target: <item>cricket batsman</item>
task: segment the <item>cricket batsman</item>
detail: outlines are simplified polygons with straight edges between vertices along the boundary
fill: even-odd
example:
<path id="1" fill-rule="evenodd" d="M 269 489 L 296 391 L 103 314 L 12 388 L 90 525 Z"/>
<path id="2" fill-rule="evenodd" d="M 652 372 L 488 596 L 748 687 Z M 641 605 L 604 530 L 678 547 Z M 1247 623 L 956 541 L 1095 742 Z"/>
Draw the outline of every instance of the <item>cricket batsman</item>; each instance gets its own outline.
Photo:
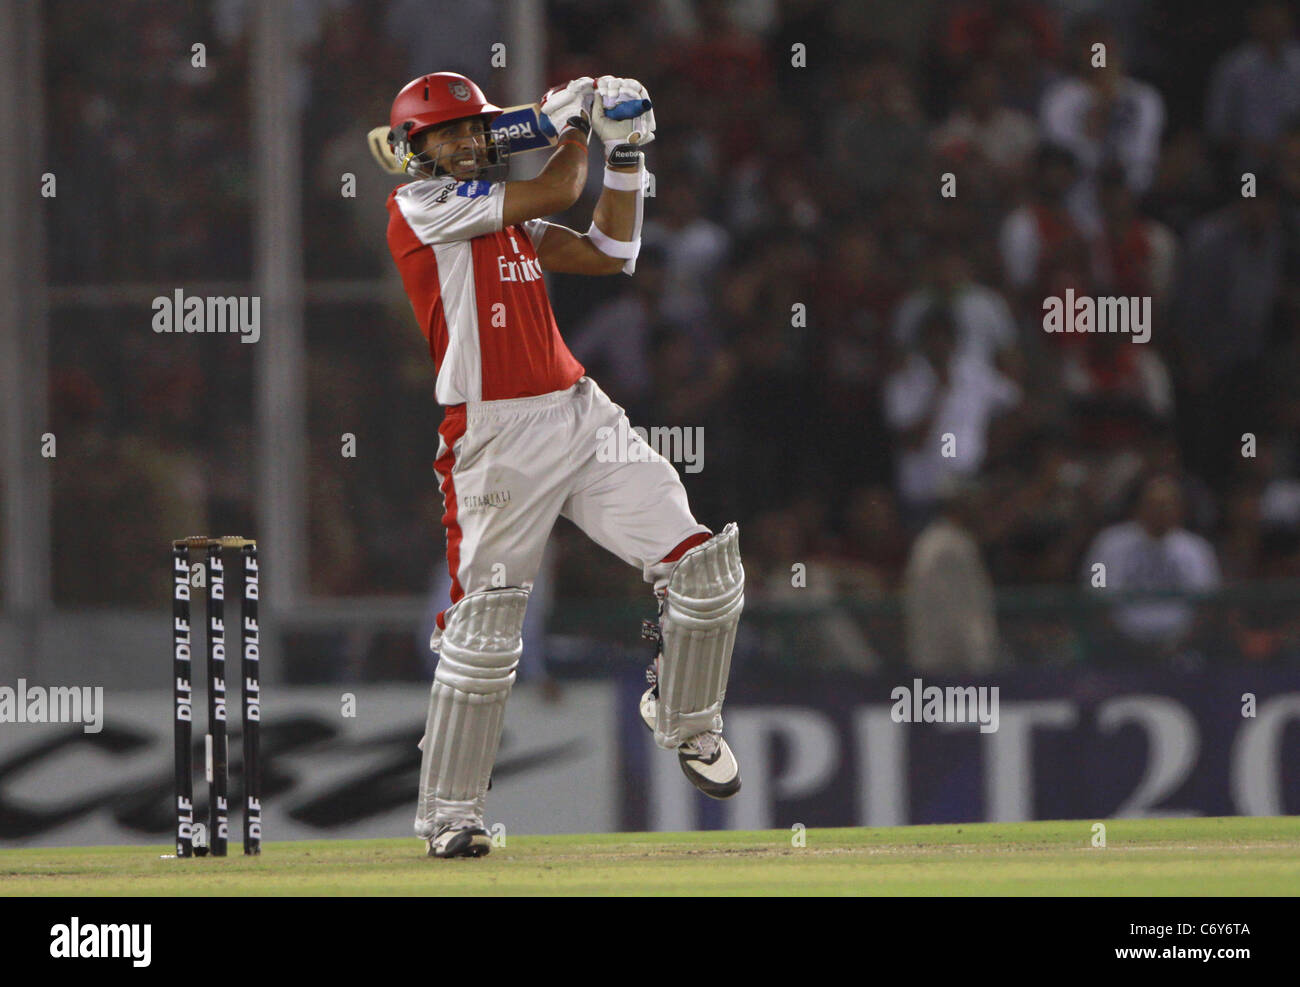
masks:
<path id="1" fill-rule="evenodd" d="M 560 336 L 542 274 L 632 275 L 640 246 L 645 173 L 641 148 L 654 138 L 655 120 L 648 94 L 639 81 L 608 76 L 576 79 L 546 92 L 540 107 L 560 134 L 541 174 L 527 182 L 488 180 L 509 155 L 508 138 L 489 129 L 499 110 L 468 77 L 443 71 L 418 78 L 399 91 L 390 113 L 389 147 L 411 181 L 388 196 L 388 244 L 435 364 L 437 401 L 445 407 L 437 458 L 451 587 L 450 606 L 439 615 L 430 646 L 439 655 L 424 735 L 415 830 L 433 857 L 483 856 L 491 847 L 482 814 L 522 645 L 523 616 L 546 541 L 558 516 L 568 518 L 601 546 L 640 570 L 658 599 L 658 620 L 645 622 L 657 651 L 639 711 L 660 748 L 676 752 L 685 775 L 705 794 L 721 800 L 735 795 L 741 784 L 738 763 L 723 737 L 721 711 L 743 599 L 744 577 L 734 522 L 715 535 L 694 519 L 676 469 L 632 432 L 625 414 L 584 371 Z M 593 131 L 605 149 L 603 189 L 586 234 L 543 220 L 574 205 L 587 182 L 588 140 Z M 627 438 L 628 462 L 610 462 L 598 452 L 612 434 Z"/>

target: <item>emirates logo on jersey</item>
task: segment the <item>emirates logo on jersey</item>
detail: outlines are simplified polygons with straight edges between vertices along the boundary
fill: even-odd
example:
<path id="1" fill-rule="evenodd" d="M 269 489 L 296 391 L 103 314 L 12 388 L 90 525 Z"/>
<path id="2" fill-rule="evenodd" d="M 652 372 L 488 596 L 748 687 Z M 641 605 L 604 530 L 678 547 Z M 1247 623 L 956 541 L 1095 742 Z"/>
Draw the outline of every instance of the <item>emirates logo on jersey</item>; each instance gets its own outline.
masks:
<path id="1" fill-rule="evenodd" d="M 529 282 L 542 279 L 543 273 L 539 263 L 535 258 L 526 258 L 518 260 L 509 260 L 504 256 L 498 256 L 498 271 L 501 282 Z"/>
<path id="2" fill-rule="evenodd" d="M 458 101 L 466 101 L 470 99 L 471 94 L 469 88 L 464 82 L 448 82 L 451 95 Z"/>
<path id="3" fill-rule="evenodd" d="M 507 234 L 514 255 L 519 259 L 509 261 L 505 255 L 498 255 L 498 272 L 501 282 L 529 282 L 543 279 L 543 273 L 539 262 L 535 257 L 529 258 L 523 255 L 513 234 Z"/>

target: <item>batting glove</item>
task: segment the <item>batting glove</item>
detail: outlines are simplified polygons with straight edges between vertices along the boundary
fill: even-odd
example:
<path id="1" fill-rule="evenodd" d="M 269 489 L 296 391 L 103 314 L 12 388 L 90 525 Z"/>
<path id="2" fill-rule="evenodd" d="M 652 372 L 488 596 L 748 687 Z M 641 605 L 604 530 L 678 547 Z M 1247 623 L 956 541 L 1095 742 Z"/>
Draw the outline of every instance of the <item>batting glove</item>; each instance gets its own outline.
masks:
<path id="1" fill-rule="evenodd" d="M 592 110 L 592 128 L 604 144 L 607 158 L 616 146 L 633 142 L 639 146 L 649 143 L 654 137 L 655 119 L 648 92 L 638 80 L 603 75 L 594 84 L 596 98 Z M 625 115 L 629 104 L 636 105 L 633 101 L 643 101 L 647 107 L 643 112 L 625 119 L 613 119 L 610 114 Z M 615 109 L 623 104 L 622 113 Z M 632 134 L 638 135 L 634 142 Z"/>
<path id="2" fill-rule="evenodd" d="M 589 134 L 592 105 L 594 100 L 594 87 L 592 77 L 581 77 L 559 86 L 553 87 L 543 95 L 539 108 L 552 122 L 558 130 L 562 130 L 567 126 L 577 126 L 585 135 Z"/>

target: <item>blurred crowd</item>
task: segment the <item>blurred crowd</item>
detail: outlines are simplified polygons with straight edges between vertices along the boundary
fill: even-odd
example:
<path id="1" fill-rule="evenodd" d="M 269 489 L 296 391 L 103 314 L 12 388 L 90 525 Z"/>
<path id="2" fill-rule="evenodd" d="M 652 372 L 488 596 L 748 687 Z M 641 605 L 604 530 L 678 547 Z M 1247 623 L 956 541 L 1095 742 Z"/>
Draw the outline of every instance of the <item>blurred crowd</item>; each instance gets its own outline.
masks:
<path id="1" fill-rule="evenodd" d="M 1047 622 L 1012 633 L 994 610 L 995 587 L 1070 587 L 1101 602 L 1089 651 L 1120 657 L 1216 653 L 1269 661 L 1300 657 L 1295 622 L 1221 606 L 1215 620 L 1165 593 L 1201 593 L 1300 576 L 1300 55 L 1293 4 L 1271 0 L 1240 5 L 1159 0 L 910 0 L 891 3 L 811 0 L 549 0 L 546 84 L 608 72 L 642 79 L 655 101 L 659 131 L 646 159 L 656 179 L 635 278 L 551 277 L 558 322 L 579 359 L 638 425 L 702 428 L 704 470 L 684 476 L 697 517 L 711 526 L 739 520 L 753 602 L 902 601 L 886 643 L 851 605 L 812 626 L 829 664 L 868 668 L 882 651 L 920 667 L 981 669 L 1029 653 L 1078 651 Z M 51 223 L 89 216 L 91 245 L 51 236 L 51 273 L 59 283 L 247 278 L 251 263 L 248 4 L 130 5 L 111 15 L 136 46 L 125 74 L 120 48 L 97 57 L 91 8 L 54 1 L 50 27 L 49 120 L 78 122 L 90 189 L 62 183 Z M 310 311 L 313 531 L 321 536 L 311 589 L 319 593 L 421 592 L 441 551 L 431 463 L 437 421 L 427 360 L 403 297 L 390 303 Z M 300 7 L 306 274 L 313 280 L 392 278 L 375 197 L 340 198 L 339 173 L 373 176 L 359 137 L 405 80 L 423 71 L 462 70 L 497 99 L 489 56 L 501 13 L 490 4 L 465 5 L 462 32 L 412 3 L 321 1 Z M 1150 299 L 1150 338 L 1046 333 L 1043 300 L 1067 295 Z M 644 595 L 637 574 L 561 529 L 555 599 Z M 56 409 L 86 428 L 143 441 L 166 407 L 110 394 Z M 243 432 L 211 422 L 212 396 L 194 414 L 193 484 L 229 471 Z M 55 395 L 95 389 L 94 350 L 72 346 L 55 369 Z M 335 453 L 339 409 L 375 452 L 362 474 Z M 587 196 L 559 221 L 585 230 L 601 183 L 594 167 Z M 184 54 L 195 38 L 210 38 L 210 75 L 196 79 Z M 217 516 L 252 523 L 251 500 L 219 506 Z"/>
<path id="2" fill-rule="evenodd" d="M 660 130 L 650 156 L 657 186 L 638 274 L 593 311 L 583 286 L 556 278 L 578 356 L 642 422 L 704 426 L 706 469 L 686 482 L 705 519 L 741 518 L 754 600 L 903 598 L 899 643 L 914 667 L 979 669 L 1044 648 L 1036 632 L 1017 650 L 997 623 L 993 587 L 1074 586 L 1107 605 L 1090 615 L 1090 651 L 1122 660 L 1163 656 L 1191 661 L 1226 651 L 1259 659 L 1300 656 L 1296 623 L 1222 608 L 1211 621 L 1195 606 L 1159 594 L 1205 594 L 1241 583 L 1300 577 L 1299 399 L 1292 384 L 1300 355 L 1300 54 L 1290 4 L 1100 3 L 1082 5 L 985 0 L 911 4 L 782 2 L 770 10 L 719 1 L 663 7 L 631 36 L 623 24 L 592 35 L 576 30 L 593 5 L 566 5 L 573 22 L 556 27 L 556 79 L 632 60 L 657 101 Z M 1080 296 L 1150 299 L 1150 339 L 1045 332 L 1044 298 Z M 869 665 L 880 638 L 848 632 L 838 615 L 811 629 L 839 664 Z M 792 561 L 807 565 L 808 585 L 792 577 Z"/>

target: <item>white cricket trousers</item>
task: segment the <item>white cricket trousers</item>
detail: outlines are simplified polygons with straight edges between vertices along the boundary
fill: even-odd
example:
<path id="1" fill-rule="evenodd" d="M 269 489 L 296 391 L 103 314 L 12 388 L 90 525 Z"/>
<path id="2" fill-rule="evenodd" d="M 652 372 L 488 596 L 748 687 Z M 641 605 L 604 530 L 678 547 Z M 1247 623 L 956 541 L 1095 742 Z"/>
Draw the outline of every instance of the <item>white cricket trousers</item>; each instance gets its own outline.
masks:
<path id="1" fill-rule="evenodd" d="M 693 518 L 677 469 L 633 432 L 623 409 L 611 401 L 594 380 L 584 376 L 569 389 L 529 398 L 466 403 L 448 408 L 440 431 L 439 455 L 435 463 L 442 492 L 452 603 L 471 593 L 509 586 L 531 589 L 547 539 L 558 516 L 569 519 L 601 546 L 642 571 L 645 580 L 661 589 L 675 564 L 660 561 L 687 538 L 710 531 Z M 439 632 L 444 626 L 442 613 L 438 615 Z"/>

